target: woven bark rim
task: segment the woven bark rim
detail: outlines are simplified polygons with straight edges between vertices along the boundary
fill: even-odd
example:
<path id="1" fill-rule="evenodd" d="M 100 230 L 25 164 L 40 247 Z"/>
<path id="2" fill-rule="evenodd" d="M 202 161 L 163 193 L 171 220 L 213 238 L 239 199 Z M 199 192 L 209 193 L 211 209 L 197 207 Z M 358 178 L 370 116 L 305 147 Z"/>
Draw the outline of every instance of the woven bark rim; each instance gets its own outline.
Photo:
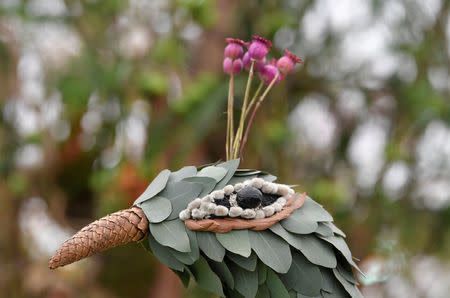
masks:
<path id="1" fill-rule="evenodd" d="M 292 214 L 292 212 L 301 207 L 304 203 L 306 199 L 306 193 L 304 193 L 298 198 L 299 193 L 296 193 L 288 199 L 284 208 L 279 212 L 269 217 L 262 219 L 256 219 L 248 220 L 237 218 L 223 218 L 211 219 L 195 220 L 191 219 L 185 220 L 185 224 L 190 230 L 199 231 L 208 231 L 218 233 L 226 233 L 232 230 L 237 230 L 248 229 L 257 231 L 261 230 L 265 230 L 271 227 L 280 221 L 286 218 Z"/>

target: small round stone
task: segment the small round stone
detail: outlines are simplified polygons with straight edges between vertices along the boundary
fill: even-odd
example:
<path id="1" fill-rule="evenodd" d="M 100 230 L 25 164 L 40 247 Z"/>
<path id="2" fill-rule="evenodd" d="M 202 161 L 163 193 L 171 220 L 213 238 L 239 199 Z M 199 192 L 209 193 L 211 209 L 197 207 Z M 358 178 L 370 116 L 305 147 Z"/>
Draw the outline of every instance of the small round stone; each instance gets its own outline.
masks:
<path id="1" fill-rule="evenodd" d="M 234 190 L 237 192 L 244 188 L 244 184 L 242 183 L 238 183 L 234 186 Z"/>
<path id="2" fill-rule="evenodd" d="M 241 217 L 248 219 L 250 219 L 255 218 L 256 214 L 255 210 L 251 209 L 246 209 L 242 212 Z"/>
<path id="3" fill-rule="evenodd" d="M 215 209 L 214 214 L 217 216 L 226 216 L 228 213 L 228 208 L 227 208 L 224 206 L 216 206 Z"/>
<path id="4" fill-rule="evenodd" d="M 275 212 L 275 210 L 273 206 L 265 206 L 267 207 L 263 207 L 263 209 L 261 210 L 263 210 L 266 217 L 272 216 Z"/>
<path id="5" fill-rule="evenodd" d="M 199 209 L 193 209 L 192 212 L 192 217 L 195 219 L 204 219 L 202 218 L 206 215 L 204 211 L 202 211 Z"/>
<path id="6" fill-rule="evenodd" d="M 282 210 L 283 206 L 280 204 L 276 202 L 273 204 L 272 205 L 276 212 L 278 212 Z"/>
<path id="7" fill-rule="evenodd" d="M 271 193 L 272 185 L 271 187 L 272 183 L 265 181 L 262 186 L 261 190 L 265 193 L 269 194 Z"/>
<path id="8" fill-rule="evenodd" d="M 209 203 L 207 207 L 207 210 L 208 214 L 214 214 L 215 210 L 215 209 L 217 205 L 213 203 Z"/>
<path id="9" fill-rule="evenodd" d="M 288 196 L 289 194 L 289 190 L 290 188 L 286 185 L 278 185 L 278 191 L 277 193 L 282 196 Z"/>
<path id="10" fill-rule="evenodd" d="M 198 209 L 205 211 L 207 211 L 207 207 L 208 207 L 210 203 L 208 202 L 206 202 L 202 201 L 200 205 L 200 208 Z"/>
<path id="11" fill-rule="evenodd" d="M 264 181 L 262 178 L 253 178 L 251 181 L 251 186 L 252 186 L 259 189 L 262 188 Z"/>
<path id="12" fill-rule="evenodd" d="M 271 188 L 271 192 L 269 193 L 273 194 L 277 194 L 278 190 L 278 186 L 276 184 L 272 184 Z"/>
<path id="13" fill-rule="evenodd" d="M 224 191 L 222 190 L 218 190 L 211 193 L 211 194 L 214 198 L 215 199 L 223 199 L 225 195 Z"/>
<path id="14" fill-rule="evenodd" d="M 250 186 L 249 186 L 242 189 L 237 193 L 237 197 L 236 200 L 239 206 L 243 208 L 255 208 L 261 204 L 262 194 L 260 190 L 254 187 Z"/>
<path id="15" fill-rule="evenodd" d="M 190 214 L 191 214 L 190 210 L 186 209 L 184 210 L 182 210 L 179 214 L 179 218 L 182 220 L 186 220 L 190 218 Z"/>
<path id="16" fill-rule="evenodd" d="M 199 208 L 201 204 L 202 200 L 199 198 L 194 199 L 196 200 L 191 201 L 188 205 L 188 209 L 191 210 L 196 209 L 194 208 Z"/>
<path id="17" fill-rule="evenodd" d="M 232 185 L 228 185 L 226 186 L 225 186 L 223 190 L 224 190 L 225 195 L 230 195 L 232 192 L 233 194 L 234 188 Z"/>
<path id="18" fill-rule="evenodd" d="M 295 193 L 295 191 L 291 188 L 289 188 L 289 195 L 294 195 Z"/>
<path id="19" fill-rule="evenodd" d="M 207 195 L 203 197 L 202 200 L 204 202 L 212 202 L 213 199 L 211 195 Z"/>
<path id="20" fill-rule="evenodd" d="M 265 218 L 265 214 L 263 210 L 259 209 L 260 210 L 256 210 L 255 214 L 256 212 L 255 218 L 257 219 L 261 219 Z"/>
<path id="21" fill-rule="evenodd" d="M 280 204 L 281 206 L 285 206 L 286 204 L 286 199 L 283 197 L 281 197 L 277 199 L 276 203 Z"/>
<path id="22" fill-rule="evenodd" d="M 240 207 L 231 207 L 229 211 L 229 216 L 232 217 L 237 217 L 241 215 L 243 211 L 244 210 Z"/>

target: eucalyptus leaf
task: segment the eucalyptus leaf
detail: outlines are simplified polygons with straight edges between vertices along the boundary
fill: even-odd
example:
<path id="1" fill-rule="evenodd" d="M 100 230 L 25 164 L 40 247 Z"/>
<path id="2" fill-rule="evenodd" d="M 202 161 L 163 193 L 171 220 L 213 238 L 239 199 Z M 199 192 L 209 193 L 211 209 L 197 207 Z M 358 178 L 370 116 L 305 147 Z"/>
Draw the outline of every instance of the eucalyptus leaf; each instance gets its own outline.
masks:
<path id="1" fill-rule="evenodd" d="M 170 252 L 168 248 L 163 246 L 158 242 L 154 239 L 152 235 L 149 235 L 148 239 L 143 241 L 148 243 L 151 250 L 154 256 L 162 263 L 172 269 L 179 271 L 183 271 L 184 267 L 184 264 L 178 261 Z"/>
<path id="2" fill-rule="evenodd" d="M 304 211 L 303 206 L 293 212 L 290 216 L 280 221 L 281 225 L 287 230 L 294 233 L 301 234 L 309 234 L 314 232 L 318 227 L 318 223 L 314 220 L 307 216 Z"/>
<path id="3" fill-rule="evenodd" d="M 277 272 L 282 273 L 287 273 L 290 267 L 292 259 L 290 249 L 288 244 L 279 237 L 271 232 L 266 230 L 260 231 L 249 231 L 249 237 L 251 246 L 263 263 L 270 267 Z"/>
<path id="4" fill-rule="evenodd" d="M 225 253 L 225 249 L 220 243 L 217 239 L 214 233 L 205 231 L 201 231 L 197 232 L 197 238 L 198 244 L 201 250 L 205 253 L 207 257 L 215 261 L 220 262 L 223 260 Z"/>
<path id="5" fill-rule="evenodd" d="M 268 267 L 263 263 L 260 260 L 257 265 L 258 277 L 258 284 L 261 285 L 266 282 L 267 272 Z"/>
<path id="6" fill-rule="evenodd" d="M 248 271 L 254 271 L 256 268 L 257 262 L 257 258 L 255 254 L 251 254 L 249 257 L 243 257 L 243 256 L 231 253 L 228 253 L 227 256 L 230 260 L 244 269 Z"/>
<path id="7" fill-rule="evenodd" d="M 175 250 L 171 250 L 171 252 L 174 256 L 176 258 L 181 262 L 187 265 L 191 265 L 192 264 L 196 261 L 198 260 L 200 253 L 199 254 L 199 249 L 196 232 L 191 230 L 186 227 L 185 226 L 185 230 L 188 236 L 189 240 L 189 244 L 191 251 L 189 252 L 180 252 Z"/>
<path id="8" fill-rule="evenodd" d="M 157 223 L 161 222 L 167 218 L 168 218 L 172 211 L 172 206 L 170 201 L 164 197 L 156 196 L 151 199 L 145 201 L 141 203 L 140 207 L 144 212 L 147 218 L 150 223 Z"/>
<path id="9" fill-rule="evenodd" d="M 346 238 L 346 237 L 345 233 L 336 226 L 331 222 L 325 222 L 321 223 L 331 228 L 334 233 L 344 238 Z"/>
<path id="10" fill-rule="evenodd" d="M 231 272 L 227 266 L 225 262 L 220 262 L 210 261 L 208 262 L 212 270 L 218 275 L 221 280 L 223 280 L 230 289 L 234 289 L 234 278 Z"/>
<path id="11" fill-rule="evenodd" d="M 235 283 L 235 289 L 245 297 L 248 298 L 255 297 L 258 289 L 258 275 L 256 271 L 248 271 L 233 263 L 229 263 L 229 268 L 231 272 L 234 277 Z"/>
<path id="12" fill-rule="evenodd" d="M 256 296 L 256 298 L 270 298 L 270 292 L 266 284 L 264 284 L 260 286 L 259 285 L 258 290 Z"/>
<path id="13" fill-rule="evenodd" d="M 302 254 L 296 253 L 292 253 L 292 264 L 289 270 L 286 274 L 281 274 L 280 277 L 287 289 L 293 289 L 300 293 L 304 295 L 313 296 L 319 295 L 322 287 L 322 276 L 320 271 L 318 267 L 309 262 Z"/>
<path id="14" fill-rule="evenodd" d="M 313 200 L 309 197 L 307 197 L 303 206 L 299 209 L 297 210 L 303 209 L 305 213 L 308 216 L 312 219 L 319 222 L 329 222 L 333 221 L 333 219 L 331 215 L 319 204 Z"/>
<path id="15" fill-rule="evenodd" d="M 177 171 L 171 173 L 169 177 L 169 183 L 173 182 L 177 182 L 182 180 L 188 177 L 196 176 L 197 172 L 197 168 L 194 166 L 186 166 Z"/>
<path id="16" fill-rule="evenodd" d="M 351 252 L 346 243 L 344 239 L 338 236 L 334 236 L 328 237 L 318 236 L 322 239 L 332 244 L 336 249 L 340 251 L 350 265 L 351 265 L 356 269 L 362 274 L 364 274 L 359 268 L 353 260 Z"/>
<path id="17" fill-rule="evenodd" d="M 233 176 L 239 165 L 240 161 L 240 159 L 236 159 L 228 161 L 221 163 L 220 162 L 217 166 L 224 168 L 228 170 L 227 174 L 219 181 L 215 188 L 215 190 L 221 189 L 227 185 L 228 184 L 232 184 L 228 182 Z"/>
<path id="18" fill-rule="evenodd" d="M 138 197 L 134 203 L 134 205 L 138 205 L 144 201 L 149 199 L 153 197 L 159 193 L 165 188 L 169 178 L 171 172 L 169 170 L 165 169 L 166 170 L 161 171 L 150 184 L 144 192 Z"/>
<path id="19" fill-rule="evenodd" d="M 222 284 L 219 278 L 211 269 L 206 260 L 201 256 L 191 267 L 192 272 L 198 285 L 203 289 L 214 293 L 222 297 L 226 297 L 223 292 Z"/>
<path id="20" fill-rule="evenodd" d="M 170 247 L 181 252 L 191 252 L 189 241 L 188 235 L 187 235 L 184 223 L 180 220 L 176 220 L 169 220 L 154 224 L 152 223 L 149 224 L 150 231 L 153 236 L 161 245 Z"/>
<path id="21" fill-rule="evenodd" d="M 275 182 L 273 181 L 277 180 L 277 177 L 273 175 L 269 174 L 260 174 L 259 173 L 258 178 L 261 178 L 265 180 L 266 181 L 271 182 Z"/>
<path id="22" fill-rule="evenodd" d="M 320 269 L 320 270 L 322 274 L 323 281 L 322 292 L 323 297 L 348 297 L 348 295 L 346 291 L 334 275 L 331 269 L 321 268 Z"/>
<path id="23" fill-rule="evenodd" d="M 171 270 L 180 278 L 180 279 L 182 282 L 184 287 L 187 288 L 189 286 L 190 278 L 190 274 L 186 271 Z"/>
<path id="24" fill-rule="evenodd" d="M 167 220 L 178 218 L 180 212 L 186 208 L 188 204 L 198 196 L 202 190 L 202 185 L 196 183 L 192 183 L 185 181 L 181 181 L 177 182 L 168 184 L 166 188 L 159 195 L 168 198 L 172 205 L 172 211 Z"/>
<path id="25" fill-rule="evenodd" d="M 234 176 L 239 176 L 237 177 L 253 175 L 257 175 L 261 173 L 261 171 L 256 170 L 242 169 L 238 169 L 234 174 Z"/>
<path id="26" fill-rule="evenodd" d="M 346 280 L 355 285 L 359 284 L 354 275 L 350 265 L 345 261 L 341 262 L 338 261 L 337 267 L 336 267 L 339 272 Z"/>
<path id="27" fill-rule="evenodd" d="M 318 227 L 314 232 L 322 236 L 328 237 L 329 236 L 333 236 L 334 234 L 332 229 L 323 222 L 319 222 L 318 225 Z"/>
<path id="28" fill-rule="evenodd" d="M 238 183 L 242 183 L 247 180 L 251 180 L 251 179 L 259 177 L 256 175 L 251 175 L 249 176 L 234 176 L 229 180 L 228 184 L 233 185 L 237 184 Z M 216 188 L 217 190 L 217 187 Z"/>
<path id="29" fill-rule="evenodd" d="M 271 297 L 284 298 L 290 298 L 290 296 L 286 288 L 280 279 L 277 274 L 270 269 L 268 269 L 267 272 L 267 278 L 266 283 L 269 289 L 271 296 Z"/>
<path id="30" fill-rule="evenodd" d="M 185 181 L 193 183 L 197 183 L 201 185 L 202 186 L 202 190 L 198 196 L 201 197 L 205 196 L 210 193 L 212 192 L 212 191 L 215 187 L 217 182 L 214 178 L 208 177 L 202 177 L 197 176 L 193 177 L 189 177 L 182 180 Z"/>
<path id="31" fill-rule="evenodd" d="M 222 245 L 225 249 L 233 253 L 238 254 L 245 257 L 249 257 L 251 253 L 251 248 L 249 239 L 248 230 L 233 230 L 226 233 L 216 233 L 216 238 Z"/>
<path id="32" fill-rule="evenodd" d="M 334 251 L 330 245 L 319 239 L 314 235 L 303 235 L 293 234 L 288 232 L 278 223 L 270 228 L 270 230 L 285 240 L 291 245 L 295 248 L 299 250 L 308 260 L 314 264 L 330 268 L 335 268 L 337 264 L 336 257 Z"/>
<path id="33" fill-rule="evenodd" d="M 340 273 L 337 269 L 333 269 L 333 272 L 335 276 L 339 281 L 346 291 L 350 294 L 352 298 L 363 298 L 363 296 L 357 287 L 346 280 Z"/>
<path id="34" fill-rule="evenodd" d="M 227 169 L 219 166 L 209 166 L 200 170 L 197 174 L 198 177 L 208 177 L 213 178 L 218 182 L 224 178 L 228 171 Z"/>

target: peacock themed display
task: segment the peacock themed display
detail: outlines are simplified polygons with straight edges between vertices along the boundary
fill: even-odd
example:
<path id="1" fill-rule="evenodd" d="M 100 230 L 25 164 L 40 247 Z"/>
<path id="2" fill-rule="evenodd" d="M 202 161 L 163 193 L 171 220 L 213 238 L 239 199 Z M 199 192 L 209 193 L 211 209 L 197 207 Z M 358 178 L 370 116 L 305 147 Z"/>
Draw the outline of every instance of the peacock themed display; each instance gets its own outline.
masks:
<path id="1" fill-rule="evenodd" d="M 257 110 L 271 88 L 292 71 L 301 60 L 287 50 L 285 56 L 267 63 L 266 56 L 271 46 L 270 42 L 256 35 L 250 44 L 236 39 L 227 39 L 228 44 L 225 49 L 224 70 L 230 77 L 227 116 L 226 161 L 201 167 L 187 166 L 173 172 L 166 169 L 159 173 L 130 209 L 122 210 L 104 217 L 86 226 L 63 244 L 56 252 L 48 264 L 51 269 L 66 265 L 99 252 L 123 244 L 138 241 L 160 261 L 175 272 L 186 287 L 192 279 L 202 288 L 223 297 L 362 297 L 352 270 L 359 270 L 345 241 L 345 234 L 333 224 L 333 218 L 323 207 L 305 194 L 297 193 L 291 186 L 276 182 L 277 177 L 263 171 L 238 168 L 250 128 Z M 233 109 L 234 76 L 240 73 L 244 67 L 250 71 L 238 127 L 234 129 Z M 260 83 L 253 97 L 248 97 L 254 73 L 259 75 Z M 244 56 L 244 47 L 249 48 Z"/>

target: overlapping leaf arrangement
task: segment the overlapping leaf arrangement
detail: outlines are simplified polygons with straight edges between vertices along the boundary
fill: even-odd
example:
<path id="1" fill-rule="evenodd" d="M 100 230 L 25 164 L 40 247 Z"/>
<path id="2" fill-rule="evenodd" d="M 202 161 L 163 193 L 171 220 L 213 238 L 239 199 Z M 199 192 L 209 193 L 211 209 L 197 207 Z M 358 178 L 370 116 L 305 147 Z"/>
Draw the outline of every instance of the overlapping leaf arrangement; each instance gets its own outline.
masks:
<path id="1" fill-rule="evenodd" d="M 179 212 L 186 207 L 190 201 L 228 185 L 259 177 L 272 182 L 276 177 L 260 171 L 237 169 L 240 161 L 237 159 L 200 169 L 190 166 L 175 172 L 164 170 L 153 181 L 142 195 L 134 203 L 143 209 L 150 223 L 150 236 L 143 241 L 144 246 L 179 276 L 186 287 L 192 277 L 203 289 L 224 297 L 363 297 L 356 286 L 357 282 L 353 275 L 351 267 L 358 269 L 344 240 L 345 234 L 336 227 L 330 214 L 317 203 L 308 197 L 304 205 L 289 217 L 281 221 L 267 231 L 235 230 L 223 234 L 189 230 L 178 217 Z"/>

